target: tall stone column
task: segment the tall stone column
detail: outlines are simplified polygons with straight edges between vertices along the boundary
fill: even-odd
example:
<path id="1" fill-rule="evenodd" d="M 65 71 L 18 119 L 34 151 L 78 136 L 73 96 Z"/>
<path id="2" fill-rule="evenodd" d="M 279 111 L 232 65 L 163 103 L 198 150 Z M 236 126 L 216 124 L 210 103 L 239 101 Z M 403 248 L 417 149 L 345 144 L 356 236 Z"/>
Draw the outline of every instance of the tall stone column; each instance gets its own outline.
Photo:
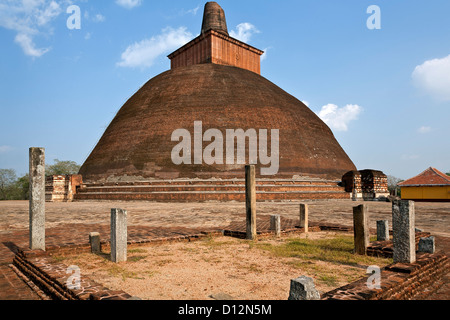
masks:
<path id="1" fill-rule="evenodd" d="M 415 228 L 415 205 L 413 201 L 394 201 L 392 207 L 393 240 L 393 255 L 394 263 L 400 262 L 403 263 L 413 263 L 416 261 Z"/>
<path id="2" fill-rule="evenodd" d="M 127 211 L 120 209 L 111 209 L 111 261 L 116 263 L 121 262 L 127 262 Z"/>
<path id="3" fill-rule="evenodd" d="M 29 206 L 29 245 L 32 250 L 45 250 L 45 148 L 29 148 L 29 189 L 30 193 Z"/>
<path id="4" fill-rule="evenodd" d="M 366 205 L 361 205 L 353 208 L 354 232 L 354 237 L 355 253 L 362 255 L 365 255 L 367 252 L 367 248 L 369 245 L 370 240 L 369 236 L 368 215 L 368 210 Z"/>
<path id="5" fill-rule="evenodd" d="M 256 240 L 257 235 L 256 226 L 256 182 L 255 165 L 247 165 L 245 168 L 245 182 L 246 190 L 245 188 L 246 196 L 246 239 L 251 240 Z"/>
<path id="6" fill-rule="evenodd" d="M 303 228 L 305 233 L 308 233 L 308 222 L 309 208 L 307 204 L 300 203 L 300 227 Z"/>

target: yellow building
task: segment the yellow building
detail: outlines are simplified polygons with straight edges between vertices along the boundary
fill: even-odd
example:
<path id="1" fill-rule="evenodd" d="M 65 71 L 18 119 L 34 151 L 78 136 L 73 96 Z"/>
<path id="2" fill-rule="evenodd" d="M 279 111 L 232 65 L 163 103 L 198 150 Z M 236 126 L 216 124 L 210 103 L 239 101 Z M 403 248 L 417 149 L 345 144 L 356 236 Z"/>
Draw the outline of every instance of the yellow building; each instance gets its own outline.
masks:
<path id="1" fill-rule="evenodd" d="M 398 184 L 401 188 L 401 196 L 402 200 L 427 201 L 450 201 L 450 177 L 435 168 L 430 167 L 419 175 Z"/>

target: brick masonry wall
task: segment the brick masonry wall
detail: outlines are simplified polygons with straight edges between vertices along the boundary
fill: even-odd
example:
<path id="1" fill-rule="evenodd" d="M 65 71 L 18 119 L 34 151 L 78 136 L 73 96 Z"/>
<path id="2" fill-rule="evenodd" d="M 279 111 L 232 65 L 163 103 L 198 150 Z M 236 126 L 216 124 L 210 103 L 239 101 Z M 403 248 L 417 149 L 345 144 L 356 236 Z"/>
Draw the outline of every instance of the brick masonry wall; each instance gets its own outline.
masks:
<path id="1" fill-rule="evenodd" d="M 68 202 L 73 201 L 74 196 L 76 193 L 78 188 L 82 183 L 82 175 L 53 175 L 46 177 L 45 188 L 45 196 L 47 202 Z"/>
<path id="2" fill-rule="evenodd" d="M 207 33 L 201 35 L 173 53 L 169 57 L 171 61 L 171 69 L 205 63 L 212 63 L 224 65 L 234 66 L 260 74 L 260 57 L 263 52 L 235 39 L 210 29 Z"/>
<path id="3" fill-rule="evenodd" d="M 446 255 L 441 253 L 435 254 L 429 254 L 421 253 L 417 255 L 417 261 L 412 264 L 403 264 L 397 263 L 388 266 L 381 271 L 381 288 L 372 290 L 368 288 L 367 283 L 369 276 L 361 279 L 342 287 L 338 288 L 327 293 L 322 296 L 322 300 L 411 300 L 417 298 L 423 299 L 432 294 L 436 288 L 434 284 L 445 275 L 449 272 L 450 260 Z"/>

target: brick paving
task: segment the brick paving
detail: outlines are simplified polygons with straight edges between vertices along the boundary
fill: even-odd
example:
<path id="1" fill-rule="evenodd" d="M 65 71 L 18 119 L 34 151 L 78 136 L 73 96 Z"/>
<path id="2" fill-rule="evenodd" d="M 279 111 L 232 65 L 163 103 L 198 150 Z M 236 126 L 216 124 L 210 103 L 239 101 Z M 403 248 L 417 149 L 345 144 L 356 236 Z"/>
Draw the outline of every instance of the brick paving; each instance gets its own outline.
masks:
<path id="1" fill-rule="evenodd" d="M 128 228 L 130 242 L 138 244 L 171 239 L 180 239 L 199 236 L 203 232 L 215 232 L 219 230 L 227 230 L 242 234 L 245 229 L 245 218 L 241 204 L 232 204 L 215 203 L 202 205 L 188 204 L 173 204 L 168 207 L 164 204 L 157 204 L 145 203 L 115 203 L 51 204 L 47 206 L 48 218 L 46 233 L 47 250 L 72 249 L 76 247 L 88 249 L 90 232 L 100 232 L 102 243 L 107 243 L 109 239 L 108 208 L 119 207 L 130 208 L 134 215 Z M 10 265 L 19 248 L 28 248 L 28 229 L 24 227 L 26 223 L 27 203 L 20 202 L 16 203 L 0 203 L 0 300 L 34 300 L 45 299 L 44 295 L 39 295 L 13 271 Z M 448 216 L 450 205 L 424 206 L 424 217 L 419 216 L 417 220 L 423 223 L 432 234 L 436 234 L 437 250 L 450 254 L 450 237 L 448 237 Z M 312 228 L 324 224 L 325 217 L 316 213 L 313 209 L 331 208 L 335 211 L 329 216 L 328 222 L 329 230 L 349 231 L 352 221 L 348 219 L 352 207 L 358 204 L 353 202 L 318 202 L 310 204 L 310 218 L 315 219 L 316 223 L 309 223 Z M 269 232 L 269 214 L 281 214 L 282 229 L 286 231 L 295 230 L 297 204 L 259 204 L 257 225 L 260 235 Z M 447 274 L 440 284 L 440 289 L 426 299 L 435 300 L 450 300 L 449 278 Z M 389 211 L 389 205 L 373 203 L 375 214 L 373 220 L 383 217 L 387 217 L 385 211 Z M 150 206 L 156 215 L 147 214 Z M 440 208 L 433 216 L 433 208 Z M 284 215 L 281 209 L 287 210 Z M 80 207 L 85 210 L 80 212 Z"/>

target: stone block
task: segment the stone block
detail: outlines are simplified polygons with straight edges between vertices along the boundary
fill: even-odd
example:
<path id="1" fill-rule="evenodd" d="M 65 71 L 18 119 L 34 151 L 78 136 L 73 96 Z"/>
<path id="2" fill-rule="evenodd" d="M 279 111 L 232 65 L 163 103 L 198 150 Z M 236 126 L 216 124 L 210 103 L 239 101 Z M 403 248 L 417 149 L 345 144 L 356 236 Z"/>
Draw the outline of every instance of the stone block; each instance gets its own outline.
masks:
<path id="1" fill-rule="evenodd" d="M 435 254 L 435 237 L 433 236 L 429 236 L 431 237 L 424 238 L 420 238 L 418 246 L 418 250 L 419 252 Z"/>
<path id="2" fill-rule="evenodd" d="M 316 290 L 313 279 L 305 276 L 302 276 L 298 278 L 291 280 L 290 288 L 290 292 L 288 300 L 320 300 L 320 293 Z"/>
<path id="3" fill-rule="evenodd" d="M 389 224 L 388 220 L 379 220 L 381 221 L 377 221 L 377 241 L 389 241 L 390 237 L 389 232 Z"/>
<path id="4" fill-rule="evenodd" d="M 94 253 L 99 253 L 101 252 L 101 248 L 100 235 L 98 232 L 93 232 L 89 234 L 89 240 L 91 248 L 91 252 Z"/>

